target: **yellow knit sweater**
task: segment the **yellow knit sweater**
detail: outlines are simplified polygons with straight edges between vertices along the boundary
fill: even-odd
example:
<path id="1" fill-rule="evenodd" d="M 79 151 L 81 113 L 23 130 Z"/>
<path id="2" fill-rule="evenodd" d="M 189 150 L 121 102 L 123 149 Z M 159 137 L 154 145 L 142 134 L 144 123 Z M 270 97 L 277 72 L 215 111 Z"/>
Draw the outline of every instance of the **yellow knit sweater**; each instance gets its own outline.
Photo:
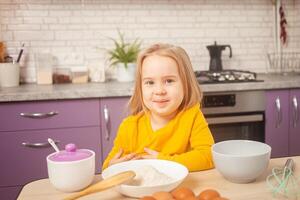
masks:
<path id="1" fill-rule="evenodd" d="M 147 114 L 141 114 L 127 117 L 120 125 L 117 136 L 115 139 L 113 148 L 104 162 L 103 169 L 107 168 L 110 161 L 120 149 L 123 149 L 123 156 L 134 152 L 140 154 L 145 154 L 144 148 L 146 147 L 159 152 L 158 159 L 162 159 L 174 161 L 184 165 L 191 171 L 205 170 L 213 167 L 211 147 L 214 141 L 205 119 L 200 109 L 199 103 L 186 110 L 179 113 L 165 126 L 155 131 L 152 130 L 150 118 Z"/>

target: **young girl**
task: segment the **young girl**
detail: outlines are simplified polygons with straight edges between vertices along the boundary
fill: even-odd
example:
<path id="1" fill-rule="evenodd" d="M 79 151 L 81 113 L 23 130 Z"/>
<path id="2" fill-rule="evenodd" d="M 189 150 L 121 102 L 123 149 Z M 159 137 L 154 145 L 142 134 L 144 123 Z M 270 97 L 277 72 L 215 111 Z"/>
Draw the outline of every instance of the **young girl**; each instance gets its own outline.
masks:
<path id="1" fill-rule="evenodd" d="M 155 44 L 146 49 L 139 54 L 137 61 L 136 81 L 133 95 L 128 103 L 132 114 L 120 124 L 117 136 L 114 142 L 114 146 L 103 164 L 103 169 L 113 164 L 125 161 L 137 159 L 162 159 L 174 161 L 183 164 L 191 171 L 205 170 L 213 167 L 211 151 L 211 147 L 214 141 L 205 119 L 200 109 L 200 103 L 202 95 L 195 77 L 190 60 L 185 50 L 180 47 L 164 44 Z"/>

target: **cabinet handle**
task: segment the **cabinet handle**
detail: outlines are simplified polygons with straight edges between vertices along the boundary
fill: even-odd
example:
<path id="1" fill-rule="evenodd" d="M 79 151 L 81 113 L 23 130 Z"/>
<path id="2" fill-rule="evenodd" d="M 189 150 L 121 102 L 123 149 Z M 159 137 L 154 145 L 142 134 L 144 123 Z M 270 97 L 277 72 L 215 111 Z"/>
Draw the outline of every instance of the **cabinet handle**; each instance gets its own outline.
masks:
<path id="1" fill-rule="evenodd" d="M 57 111 L 50 111 L 52 112 L 44 113 L 22 113 L 24 112 L 20 113 L 20 116 L 28 118 L 45 118 L 54 116 L 59 114 L 59 112 Z"/>
<path id="2" fill-rule="evenodd" d="M 105 139 L 108 141 L 110 138 L 110 125 L 109 127 L 110 122 L 109 111 L 106 105 L 104 105 L 104 109 L 103 110 L 104 114 L 105 126 Z"/>
<path id="3" fill-rule="evenodd" d="M 51 147 L 50 143 L 49 142 L 41 143 L 34 143 L 26 142 L 22 142 L 22 145 L 26 147 L 33 148 L 46 148 Z M 57 144 L 61 141 L 54 141 L 55 144 Z"/>
<path id="4" fill-rule="evenodd" d="M 281 107 L 280 99 L 278 96 L 275 101 L 277 114 L 276 123 L 276 127 L 277 129 L 280 125 L 282 120 L 282 116 Z"/>
<path id="5" fill-rule="evenodd" d="M 298 104 L 296 96 L 294 96 L 292 100 L 293 104 L 293 126 L 296 127 L 299 119 L 298 110 Z"/>

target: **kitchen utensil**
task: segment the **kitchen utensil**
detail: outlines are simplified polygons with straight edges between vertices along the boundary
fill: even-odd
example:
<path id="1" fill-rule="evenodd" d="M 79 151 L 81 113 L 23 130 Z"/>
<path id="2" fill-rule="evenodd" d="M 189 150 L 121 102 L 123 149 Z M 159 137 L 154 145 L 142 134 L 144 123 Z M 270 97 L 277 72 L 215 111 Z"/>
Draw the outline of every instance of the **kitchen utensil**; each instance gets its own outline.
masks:
<path id="1" fill-rule="evenodd" d="M 252 182 L 265 171 L 268 165 L 270 157 L 271 151 L 271 147 L 264 143 L 255 141 L 247 140 L 228 140 L 217 143 L 212 146 L 212 151 L 214 163 L 217 170 L 228 180 L 235 183 L 247 183 Z"/>
<path id="2" fill-rule="evenodd" d="M 56 189 L 66 192 L 73 192 L 78 191 L 86 187 L 92 183 L 94 177 L 95 171 L 95 155 L 94 151 L 86 149 L 77 149 L 75 144 L 67 144 L 64 151 L 55 152 L 47 156 L 47 162 L 48 174 L 50 182 Z"/>
<path id="3" fill-rule="evenodd" d="M 217 45 L 217 43 L 215 40 L 214 45 L 211 45 L 207 46 L 208 52 L 209 50 L 210 57 L 210 61 L 209 70 L 212 71 L 221 71 L 223 69 L 222 64 L 221 55 L 223 50 L 225 50 L 227 46 L 230 50 L 230 54 L 229 56 L 231 59 L 232 55 L 232 50 L 230 45 Z"/>
<path id="4" fill-rule="evenodd" d="M 284 195 L 285 196 L 289 198 L 295 198 L 300 195 L 300 183 L 298 179 L 294 176 L 293 172 L 294 164 L 293 160 L 289 158 L 286 162 L 283 168 L 279 168 L 275 167 L 272 170 L 272 174 L 269 175 L 266 180 L 267 180 L 267 184 L 273 193 L 274 197 L 278 194 Z"/>
<path id="5" fill-rule="evenodd" d="M 132 171 L 124 171 L 126 172 L 122 172 L 103 180 L 95 184 L 90 186 L 87 188 L 83 190 L 78 193 L 72 195 L 64 199 L 67 200 L 73 200 L 86 195 L 93 193 L 102 191 L 125 182 L 131 179 L 135 176 L 135 173 Z"/>
<path id="6" fill-rule="evenodd" d="M 149 171 L 145 171 L 145 167 L 152 167 L 158 171 L 158 172 L 163 174 L 171 178 L 168 182 L 161 183 L 158 179 L 155 181 L 155 185 L 150 186 L 144 185 L 124 184 L 114 187 L 117 191 L 126 196 L 138 198 L 149 195 L 151 195 L 155 192 L 162 191 L 170 191 L 177 187 L 184 180 L 188 174 L 188 169 L 183 165 L 176 162 L 166 160 L 152 159 L 144 159 L 140 160 L 134 160 L 118 163 L 110 166 L 104 170 L 103 169 L 102 176 L 104 180 L 118 173 L 126 171 L 131 170 L 136 172 L 137 176 L 136 178 L 140 178 L 138 176 L 140 171 L 144 170 L 145 176 L 145 178 L 149 177 Z M 142 174 L 142 178 L 144 178 Z"/>
<path id="7" fill-rule="evenodd" d="M 48 141 L 53 148 L 54 148 L 56 152 L 59 152 L 59 150 L 54 141 L 50 138 L 48 138 Z"/>
<path id="8" fill-rule="evenodd" d="M 20 60 L 23 53 L 25 44 L 23 43 L 20 51 L 18 55 L 17 62 L 18 64 Z"/>
<path id="9" fill-rule="evenodd" d="M 3 63 L 5 60 L 5 46 L 3 42 L 0 42 L 0 63 Z"/>

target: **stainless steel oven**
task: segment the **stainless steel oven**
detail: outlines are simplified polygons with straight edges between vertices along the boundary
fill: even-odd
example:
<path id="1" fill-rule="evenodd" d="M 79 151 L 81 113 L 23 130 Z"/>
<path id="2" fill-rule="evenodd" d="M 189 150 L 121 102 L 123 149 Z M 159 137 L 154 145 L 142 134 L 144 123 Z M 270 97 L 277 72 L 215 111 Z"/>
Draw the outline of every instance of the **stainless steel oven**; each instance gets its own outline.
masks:
<path id="1" fill-rule="evenodd" d="M 264 125 L 265 96 L 264 91 L 240 91 L 238 92 L 207 93 L 204 93 L 202 104 L 202 110 L 205 116 L 210 128 L 216 142 L 233 139 L 246 139 L 258 141 L 265 142 Z"/>

